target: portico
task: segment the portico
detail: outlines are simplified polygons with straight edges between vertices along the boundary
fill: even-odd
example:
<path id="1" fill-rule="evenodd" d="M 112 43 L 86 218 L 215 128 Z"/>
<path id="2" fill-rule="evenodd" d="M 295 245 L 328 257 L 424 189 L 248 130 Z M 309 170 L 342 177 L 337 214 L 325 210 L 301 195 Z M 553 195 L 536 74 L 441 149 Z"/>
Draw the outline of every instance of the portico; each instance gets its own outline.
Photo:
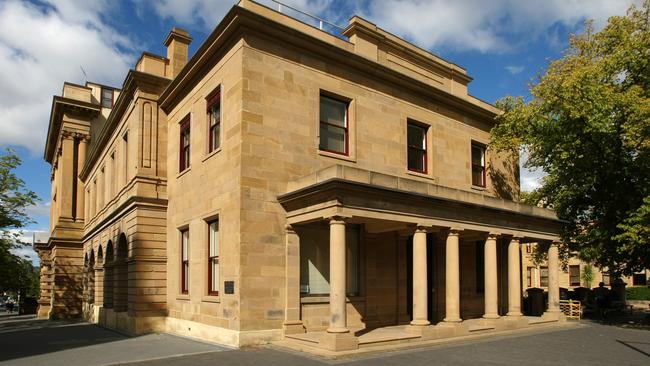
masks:
<path id="1" fill-rule="evenodd" d="M 557 241 L 558 222 L 551 211 L 495 200 L 501 207 L 491 207 L 491 198 L 400 178 L 390 180 L 370 172 L 344 166 L 336 166 L 301 180 L 299 187 L 278 198 L 287 211 L 288 230 L 287 235 L 287 305 L 284 330 L 287 338 L 299 341 L 311 341 L 313 346 L 333 351 L 352 350 L 363 346 L 368 338 L 377 338 L 375 329 L 388 327 L 392 330 L 385 333 L 385 341 L 406 340 L 427 340 L 465 335 L 475 331 L 513 329 L 528 326 L 530 321 L 521 312 L 521 291 L 520 244 L 524 242 Z M 324 273 L 329 272 L 329 294 L 310 295 L 299 264 L 305 260 L 299 250 L 307 247 L 301 240 L 308 242 L 328 231 L 329 265 L 308 263 Z M 373 319 L 385 293 L 387 303 L 393 290 L 406 296 L 396 296 L 394 321 Z M 353 228 L 360 238 L 359 271 L 351 270 L 347 239 L 354 237 L 345 233 Z M 556 278 L 550 277 L 549 309 L 543 321 L 560 319 L 556 305 L 559 286 Z M 314 295 L 327 309 L 327 327 L 314 326 L 312 306 Z M 392 272 L 391 261 L 396 268 L 397 280 L 388 284 L 372 277 L 378 271 Z M 394 247 L 398 255 L 388 258 L 372 253 L 382 246 Z M 357 273 L 362 284 L 358 289 L 345 288 L 351 281 L 346 277 Z M 557 246 L 551 245 L 549 252 L 549 265 L 557 265 Z M 399 188 L 405 185 L 427 188 L 421 193 L 406 192 Z M 303 228 L 320 226 L 319 235 Z M 507 312 L 499 312 L 503 305 L 507 305 Z M 454 198 L 463 195 L 464 201 Z M 400 278 L 400 270 L 407 275 Z"/>

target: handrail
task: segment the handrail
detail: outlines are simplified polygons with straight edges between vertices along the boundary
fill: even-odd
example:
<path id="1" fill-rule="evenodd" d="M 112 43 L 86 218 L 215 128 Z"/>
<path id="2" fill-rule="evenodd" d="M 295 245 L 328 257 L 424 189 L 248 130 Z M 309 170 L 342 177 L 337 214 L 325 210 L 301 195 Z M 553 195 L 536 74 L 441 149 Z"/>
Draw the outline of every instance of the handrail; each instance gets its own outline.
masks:
<path id="1" fill-rule="evenodd" d="M 282 8 L 285 7 L 318 21 L 319 23 L 319 29 L 323 31 L 323 25 L 326 24 L 336 28 L 340 31 L 343 31 L 345 28 L 324 19 L 301 10 L 276 0 L 269 0 L 278 5 L 277 11 L 282 14 Z"/>

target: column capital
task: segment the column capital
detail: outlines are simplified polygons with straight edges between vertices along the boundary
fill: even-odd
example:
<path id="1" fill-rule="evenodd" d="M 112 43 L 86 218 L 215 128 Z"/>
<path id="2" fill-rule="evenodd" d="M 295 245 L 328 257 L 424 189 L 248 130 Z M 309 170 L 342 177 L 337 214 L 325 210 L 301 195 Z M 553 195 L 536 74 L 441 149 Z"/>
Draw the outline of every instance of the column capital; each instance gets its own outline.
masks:
<path id="1" fill-rule="evenodd" d="M 295 230 L 291 224 L 287 224 L 286 226 L 285 224 L 285 230 L 287 234 L 295 234 Z"/>
<path id="2" fill-rule="evenodd" d="M 465 229 L 457 227 L 456 227 L 452 227 L 448 229 L 448 236 L 459 236 L 462 231 Z"/>
<path id="3" fill-rule="evenodd" d="M 552 247 L 557 247 L 558 247 L 558 249 L 561 244 L 561 242 L 557 241 L 553 241 L 552 243 L 551 241 L 549 248 Z"/>
<path id="4" fill-rule="evenodd" d="M 428 233 L 431 228 L 430 226 L 420 225 L 419 224 L 415 226 L 414 231 L 416 233 Z"/>
<path id="5" fill-rule="evenodd" d="M 337 215 L 333 216 L 327 217 L 326 218 L 329 222 L 330 225 L 335 224 L 340 224 L 345 225 L 346 223 L 347 218 L 342 216 L 336 216 Z"/>
<path id="6" fill-rule="evenodd" d="M 486 236 L 487 239 L 492 239 L 494 240 L 499 239 L 497 238 L 503 234 L 499 232 L 488 232 Z"/>

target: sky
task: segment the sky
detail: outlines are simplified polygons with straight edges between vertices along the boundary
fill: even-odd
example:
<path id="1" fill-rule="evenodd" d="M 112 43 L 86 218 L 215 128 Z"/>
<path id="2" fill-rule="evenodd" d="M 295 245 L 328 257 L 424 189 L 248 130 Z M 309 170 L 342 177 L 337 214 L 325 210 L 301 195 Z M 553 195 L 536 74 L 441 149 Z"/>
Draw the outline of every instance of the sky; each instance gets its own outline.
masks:
<path id="1" fill-rule="evenodd" d="M 60 95 L 64 80 L 82 84 L 87 80 L 120 88 L 127 73 L 143 51 L 166 55 L 163 42 L 172 26 L 179 26 L 189 31 L 193 39 L 190 49 L 191 56 L 236 1 L 232 0 L 34 0 L 30 1 L 0 0 L 0 149 L 14 148 L 24 161 L 17 171 L 28 187 L 39 195 L 42 201 L 27 210 L 34 221 L 23 233 L 27 241 L 31 242 L 32 232 L 48 232 L 50 195 L 50 166 L 42 159 L 53 95 Z M 469 87 L 470 94 L 491 103 L 507 95 L 520 95 L 529 98 L 529 86 L 543 73 L 551 60 L 559 58 L 567 47 L 570 34 L 579 33 L 583 28 L 585 20 L 592 19 L 597 29 L 603 28 L 609 16 L 624 14 L 634 0 L 373 0 L 281 0 L 286 4 L 344 27 L 353 15 L 358 15 L 374 23 L 379 27 L 466 69 L 473 80 Z M 536 188 L 543 173 L 522 170 L 522 191 Z M 37 264 L 38 258 L 31 248 L 22 248 L 19 253 L 29 257 Z M 270 0 L 259 0 L 264 4 L 277 9 L 277 5 Z M 296 15 L 285 7 L 284 11 L 291 15 Z"/>

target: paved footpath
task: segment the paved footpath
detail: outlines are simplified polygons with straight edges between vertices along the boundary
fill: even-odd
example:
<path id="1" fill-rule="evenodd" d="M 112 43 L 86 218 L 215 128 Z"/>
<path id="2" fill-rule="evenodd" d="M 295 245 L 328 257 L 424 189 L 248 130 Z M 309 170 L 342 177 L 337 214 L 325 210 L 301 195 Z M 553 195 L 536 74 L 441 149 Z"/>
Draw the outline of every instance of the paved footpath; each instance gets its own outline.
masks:
<path id="1" fill-rule="evenodd" d="M 650 331 L 584 322 L 576 327 L 543 330 L 488 337 L 484 339 L 443 344 L 428 348 L 332 361 L 313 357 L 272 347 L 265 347 L 237 350 L 165 334 L 155 334 L 136 337 L 128 337 L 87 323 L 40 321 L 30 319 L 0 320 L 0 365 L 18 365 L 79 366 L 124 364 L 146 366 L 161 365 L 190 366 L 211 365 L 266 365 L 291 366 L 341 364 L 360 365 L 527 365 L 580 365 L 599 366 L 650 365 Z"/>

